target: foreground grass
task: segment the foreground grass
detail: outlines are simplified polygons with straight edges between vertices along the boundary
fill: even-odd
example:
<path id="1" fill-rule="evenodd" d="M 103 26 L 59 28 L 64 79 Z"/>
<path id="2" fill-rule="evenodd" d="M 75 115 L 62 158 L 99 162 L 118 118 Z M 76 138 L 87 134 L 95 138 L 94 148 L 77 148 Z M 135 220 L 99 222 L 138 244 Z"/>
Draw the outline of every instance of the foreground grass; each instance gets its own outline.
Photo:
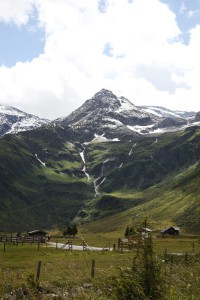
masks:
<path id="1" fill-rule="evenodd" d="M 0 245 L 0 295 L 1 299 L 106 299 L 123 299 L 117 298 L 112 280 L 114 278 L 120 281 L 120 272 L 125 269 L 130 270 L 136 258 L 139 262 L 140 267 L 140 250 L 126 251 L 72 251 L 54 248 L 44 245 L 38 248 L 38 244 L 10 245 L 6 245 L 5 252 L 3 242 Z M 179 238 L 175 239 L 171 238 L 154 238 L 154 247 L 157 259 L 160 265 L 166 291 L 166 297 L 163 299 L 200 299 L 200 277 L 199 273 L 200 265 L 200 245 L 198 239 L 184 238 Z M 38 261 L 41 261 L 41 270 L 39 282 L 36 282 L 36 277 Z M 95 275 L 91 278 L 91 272 L 92 260 L 95 260 Z M 88 244 L 95 243 L 95 236 L 88 236 Z M 177 252 L 187 254 L 187 261 L 184 255 L 170 255 Z M 107 240 L 103 239 L 98 246 L 103 246 Z M 80 244 L 80 240 L 77 238 L 74 243 Z M 100 242 L 100 236 L 96 237 Z"/>

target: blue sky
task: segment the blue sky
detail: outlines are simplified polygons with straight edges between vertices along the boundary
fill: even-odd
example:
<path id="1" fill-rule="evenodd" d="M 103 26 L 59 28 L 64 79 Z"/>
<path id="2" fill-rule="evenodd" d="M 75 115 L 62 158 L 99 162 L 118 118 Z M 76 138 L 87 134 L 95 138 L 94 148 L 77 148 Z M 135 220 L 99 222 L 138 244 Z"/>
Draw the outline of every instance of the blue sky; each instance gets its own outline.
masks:
<path id="1" fill-rule="evenodd" d="M 40 28 L 34 27 L 34 21 L 32 24 L 28 24 L 28 26 L 17 27 L 16 25 L 12 24 L 6 24 L 2 22 L 0 24 L 0 37 L 1 41 L 0 54 L 0 63 L 9 67 L 14 66 L 18 61 L 23 62 L 29 61 L 36 57 L 43 52 L 44 47 L 45 43 L 44 31 Z"/>
<path id="2" fill-rule="evenodd" d="M 194 27 L 198 24 L 200 23 L 200 1 L 198 0 L 184 0 L 186 1 L 178 0 L 162 0 L 160 1 L 168 5 L 171 10 L 176 14 L 176 17 L 178 25 L 179 26 L 182 33 L 181 35 L 185 43 L 188 43 L 189 39 L 189 30 Z"/>
<path id="3" fill-rule="evenodd" d="M 200 0 L 87 0 L 83 1 L 77 0 L 70 1 L 66 0 L 53 1 L 47 0 L 20 0 L 16 3 L 12 0 L 0 0 L 0 103 L 11 105 L 34 114 L 52 119 L 66 115 L 82 104 L 87 99 L 102 88 L 108 88 L 119 96 L 123 95 L 136 105 L 158 105 L 173 109 L 191 110 L 200 111 L 199 99 L 200 95 L 199 81 L 200 71 L 199 57 L 200 21 Z"/>
<path id="4" fill-rule="evenodd" d="M 0 63 L 9 67 L 13 66 L 19 61 L 24 62 L 28 60 L 31 60 L 36 57 L 43 52 L 44 47 L 45 43 L 45 32 L 42 28 L 38 26 L 37 13 L 31 15 L 28 23 L 22 26 L 18 26 L 14 23 L 10 23 L 0 22 L 0 36 L 2 47 L 0 47 Z M 171 10 L 175 13 L 178 25 L 181 31 L 181 35 L 184 43 L 188 43 L 189 37 L 189 30 L 195 26 L 200 23 L 200 1 L 196 0 L 189 0 L 185 1 L 179 0 L 162 0 L 160 1 L 168 5 Z M 102 0 L 98 2 L 98 7 L 101 13 L 105 13 L 107 5 L 106 4 L 107 0 Z M 110 56 L 111 45 L 107 43 L 104 50 Z M 129 0 L 130 3 L 134 1 Z"/>

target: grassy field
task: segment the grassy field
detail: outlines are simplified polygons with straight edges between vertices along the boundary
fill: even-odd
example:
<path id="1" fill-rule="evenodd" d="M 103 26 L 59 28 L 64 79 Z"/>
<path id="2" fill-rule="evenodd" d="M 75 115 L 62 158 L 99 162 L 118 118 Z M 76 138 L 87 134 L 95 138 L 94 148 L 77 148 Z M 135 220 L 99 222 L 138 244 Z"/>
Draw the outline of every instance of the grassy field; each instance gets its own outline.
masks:
<path id="1" fill-rule="evenodd" d="M 112 282 L 113 278 L 118 278 L 120 281 L 120 271 L 127 268 L 130 269 L 135 258 L 139 259 L 142 249 L 129 251 L 81 251 L 57 249 L 43 243 L 38 249 L 38 244 L 11 245 L 7 244 L 4 249 L 4 244 L 0 242 L 0 295 L 1 299 L 105 299 L 130 299 L 128 298 L 118 298 L 115 292 L 115 286 Z M 159 238 L 153 237 L 154 251 L 158 262 L 161 266 L 161 272 L 165 279 L 166 299 L 200 299 L 200 277 L 199 273 L 200 261 L 200 243 L 197 237 L 192 236 L 188 237 L 166 238 Z M 85 231 L 84 237 L 89 246 L 103 246 L 117 244 L 117 235 L 112 237 L 105 234 L 100 234 L 89 233 Z M 52 241 L 66 243 L 66 239 L 62 238 L 59 232 L 54 231 L 52 234 Z M 40 260 L 41 266 L 40 278 L 37 284 L 36 279 L 37 267 Z M 82 245 L 82 240 L 80 236 L 72 240 L 74 245 Z M 95 260 L 95 275 L 91 278 L 91 272 L 92 260 Z M 81 236 L 84 232 L 84 229 L 82 229 Z M 184 255 L 177 255 L 179 253 Z"/>

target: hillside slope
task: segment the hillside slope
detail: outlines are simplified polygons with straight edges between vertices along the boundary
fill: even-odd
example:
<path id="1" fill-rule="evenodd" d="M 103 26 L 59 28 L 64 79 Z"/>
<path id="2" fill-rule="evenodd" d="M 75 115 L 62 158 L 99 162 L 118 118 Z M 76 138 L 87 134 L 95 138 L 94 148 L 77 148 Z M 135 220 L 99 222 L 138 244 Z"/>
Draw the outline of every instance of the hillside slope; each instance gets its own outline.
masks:
<path id="1" fill-rule="evenodd" d="M 200 231 L 199 194 L 200 187 L 199 182 L 200 131 L 199 126 L 187 128 L 183 131 L 164 134 L 158 137 L 135 137 L 134 141 L 96 143 L 82 144 L 78 142 L 73 142 L 70 129 L 49 125 L 50 126 L 22 133 L 15 136 L 7 135 L 0 139 L 0 227 L 2 232 L 6 230 L 13 231 L 31 229 L 36 227 L 49 228 L 56 226 L 63 226 L 73 219 L 82 222 L 92 221 L 121 214 L 128 219 L 130 215 L 140 215 L 142 219 L 146 215 L 155 220 L 168 220 L 178 225 L 185 226 L 186 230 Z"/>
<path id="2" fill-rule="evenodd" d="M 137 215 L 141 218 L 147 217 L 156 220 L 172 222 L 183 227 L 187 230 L 191 230 L 196 232 L 200 232 L 200 212 L 199 208 L 200 200 L 199 194 L 200 190 L 200 166 L 199 162 L 200 152 L 200 127 L 192 127 L 181 132 L 170 134 L 166 133 L 157 139 L 153 138 L 138 139 L 134 145 L 130 142 L 122 143 L 92 144 L 86 149 L 87 157 L 86 164 L 88 172 L 94 174 L 97 181 L 98 190 L 98 194 L 95 200 L 89 202 L 78 215 L 77 221 L 81 215 L 80 219 L 85 222 L 99 219 L 117 214 L 121 211 L 123 211 L 122 215 Z M 120 221 L 120 216 L 116 218 Z"/>
<path id="3" fill-rule="evenodd" d="M 8 135 L 0 139 L 0 175 L 1 179 L 0 184 L 0 231 L 17 231 L 35 228 L 51 228 L 54 224 L 58 226 L 67 224 L 75 215 L 86 199 L 91 198 L 93 194 L 93 190 L 84 179 L 84 175 L 81 171 L 81 158 L 77 148 L 63 140 L 57 131 L 51 131 L 41 129 L 35 134 L 31 131 L 26 137 L 20 136 L 15 137 Z M 52 139 L 55 146 L 51 147 Z M 47 138 L 41 140 L 41 135 Z M 44 157 L 48 152 L 48 158 Z"/>
<path id="4" fill-rule="evenodd" d="M 159 183 L 145 190 L 124 189 L 101 195 L 93 201 L 90 201 L 79 213 L 76 217 L 76 220 L 82 223 L 90 223 L 86 226 L 95 232 L 114 232 L 121 231 L 123 227 L 125 231 L 126 225 L 141 226 L 145 219 L 146 219 L 151 229 L 160 231 L 162 228 L 173 225 L 180 226 L 182 232 L 190 232 L 199 234 L 200 230 L 200 200 L 199 196 L 200 176 L 200 168 L 198 164 L 195 164 L 184 171 L 172 176 L 170 176 L 161 183 Z"/>

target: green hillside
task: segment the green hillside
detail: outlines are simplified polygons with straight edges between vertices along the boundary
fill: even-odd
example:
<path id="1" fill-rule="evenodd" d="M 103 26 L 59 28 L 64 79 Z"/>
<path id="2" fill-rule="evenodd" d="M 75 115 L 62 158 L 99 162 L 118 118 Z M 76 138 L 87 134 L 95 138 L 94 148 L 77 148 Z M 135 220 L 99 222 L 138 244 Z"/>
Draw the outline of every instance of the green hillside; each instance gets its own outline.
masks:
<path id="1" fill-rule="evenodd" d="M 77 149 L 60 138 L 58 132 L 54 131 L 45 131 L 39 130 L 35 133 L 26 136 L 22 135 L 15 137 L 8 135 L 4 137 L 0 140 L 0 204 L 0 231 L 16 231 L 25 230 L 37 227 L 44 228 L 66 224 L 73 218 L 85 200 L 92 197 L 93 193 L 93 189 L 87 183 L 80 169 L 81 163 L 81 159 Z M 44 148 L 48 146 L 48 157 L 45 159 Z M 41 161 L 46 162 L 46 167 L 36 159 L 35 153 Z M 40 134 L 45 136 L 44 143 L 40 138 Z M 48 132 L 50 134 L 49 143 L 47 140 Z M 51 142 L 54 144 L 52 148 Z"/>
<path id="2" fill-rule="evenodd" d="M 150 227 L 156 230 L 160 230 L 164 226 L 176 225 L 180 226 L 182 231 L 197 233 L 200 231 L 200 201 L 199 197 L 200 175 L 200 166 L 197 164 L 189 168 L 184 172 L 182 172 L 165 180 L 161 183 L 153 186 L 145 190 L 138 191 L 134 190 L 124 190 L 124 189 L 108 194 L 101 195 L 95 202 L 89 204 L 85 209 L 85 214 L 84 219 L 87 221 L 93 220 L 92 226 L 94 230 L 101 232 L 103 227 L 108 231 L 116 231 L 126 227 L 127 225 L 140 223 L 147 219 Z M 94 224 L 98 224 L 96 229 Z"/>
<path id="3" fill-rule="evenodd" d="M 138 219 L 149 218 L 155 228 L 165 224 L 175 224 L 182 227 L 187 231 L 200 232 L 200 212 L 199 208 L 200 172 L 199 158 L 200 154 L 200 127 L 192 127 L 182 131 L 157 136 L 137 138 L 133 141 L 125 142 L 117 142 L 95 143 L 85 145 L 85 152 L 86 170 L 90 177 L 89 183 L 83 171 L 83 162 L 79 153 L 83 151 L 83 146 L 78 142 L 74 142 L 74 136 L 65 128 L 50 126 L 48 127 L 22 133 L 15 136 L 7 135 L 0 139 L 0 231 L 17 231 L 35 228 L 49 228 L 63 226 L 74 219 L 80 222 L 93 222 L 95 229 L 95 224 L 99 224 L 97 228 L 105 227 L 108 232 L 114 230 L 120 226 L 124 226 Z M 100 194 L 95 198 L 94 180 Z"/>
<path id="4" fill-rule="evenodd" d="M 94 157 L 94 161 L 90 165 L 91 169 L 97 173 L 102 165 L 99 161 L 105 161 L 106 158 L 110 157 L 110 161 L 105 164 L 104 171 L 106 178 L 101 187 L 101 195 L 94 201 L 90 201 L 81 214 L 86 222 L 93 220 L 101 219 L 103 224 L 107 229 L 106 222 L 110 223 L 111 216 L 118 220 L 118 225 L 125 225 L 136 216 L 140 219 L 147 218 L 153 222 L 166 225 L 177 224 L 187 231 L 200 232 L 200 199 L 199 195 L 200 185 L 199 143 L 200 139 L 200 131 L 198 127 L 193 127 L 182 132 L 166 134 L 158 138 L 155 143 L 155 138 L 145 138 L 134 143 L 134 147 L 132 147 L 133 142 L 118 144 L 111 144 L 91 145 L 88 155 L 89 161 Z"/>

